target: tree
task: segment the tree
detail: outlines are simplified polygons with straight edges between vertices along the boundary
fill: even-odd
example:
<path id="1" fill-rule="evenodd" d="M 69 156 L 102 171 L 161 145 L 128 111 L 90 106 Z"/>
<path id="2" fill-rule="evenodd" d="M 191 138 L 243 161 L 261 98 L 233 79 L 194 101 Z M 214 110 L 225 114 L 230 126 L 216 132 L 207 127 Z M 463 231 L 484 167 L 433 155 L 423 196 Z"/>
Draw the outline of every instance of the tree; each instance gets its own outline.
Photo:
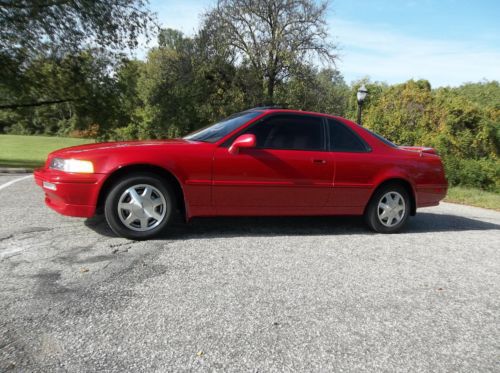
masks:
<path id="1" fill-rule="evenodd" d="M 339 115 L 344 116 L 346 112 L 348 100 L 350 92 L 348 87 L 339 71 L 332 69 L 323 69 L 318 72 L 316 68 L 312 68 L 304 65 L 302 73 L 292 77 L 285 84 L 281 85 L 277 93 L 280 102 L 286 103 L 291 108 Z"/>
<path id="2" fill-rule="evenodd" d="M 402 145 L 418 145 L 424 134 L 435 131 L 437 125 L 433 119 L 434 110 L 432 92 L 429 82 L 424 80 L 415 81 L 411 80 L 403 84 L 398 84 L 390 86 L 377 93 L 377 87 L 368 85 L 368 96 L 369 100 L 364 104 L 363 113 L 364 117 L 363 124 L 367 127 L 389 138 L 390 140 Z"/>
<path id="3" fill-rule="evenodd" d="M 273 103 L 276 86 L 294 74 L 304 63 L 314 61 L 313 58 L 320 57 L 330 64 L 336 61 L 335 46 L 326 40 L 328 36 L 325 19 L 328 1 L 318 3 L 311 0 L 218 0 L 217 5 L 205 15 L 203 23 L 202 32 L 209 35 L 216 48 L 224 48 L 230 51 L 230 55 L 233 60 L 242 64 L 248 63 L 259 75 L 268 101 Z"/>
<path id="4" fill-rule="evenodd" d="M 500 110 L 500 83 L 497 81 L 485 81 L 477 83 L 468 83 L 464 84 L 459 87 L 455 88 L 453 91 L 458 94 L 465 96 L 470 100 L 484 107 L 489 107 L 496 108 L 496 110 Z"/>
<path id="5" fill-rule="evenodd" d="M 27 97 L 24 92 L 32 84 L 24 75 L 32 60 L 43 58 L 62 58 L 67 55 L 76 55 L 83 50 L 93 49 L 100 54 L 117 55 L 125 47 L 133 48 L 137 45 L 139 35 L 151 31 L 152 15 L 145 8 L 146 0 L 10 0 L 0 0 L 0 79 L 2 92 L 7 94 L 0 104 L 12 108 L 19 106 L 37 105 L 72 100 L 72 97 L 51 97 L 44 101 L 36 97 Z"/>
<path id="6" fill-rule="evenodd" d="M 210 47 L 202 36 L 187 37 L 177 30 L 166 29 L 160 31 L 158 38 L 158 47 L 150 50 L 145 63 L 141 68 L 137 82 L 137 93 L 141 103 L 136 111 L 135 120 L 127 128 L 116 131 L 120 137 L 160 138 L 180 136 L 251 106 L 255 106 L 258 95 L 254 86 L 255 79 L 245 66 L 236 66 Z"/>
<path id="7" fill-rule="evenodd" d="M 125 59 L 118 67 L 115 73 L 117 97 L 118 102 L 116 128 L 125 127 L 137 122 L 138 118 L 137 117 L 138 113 L 143 106 L 143 103 L 139 96 L 138 85 L 141 72 L 144 67 L 144 62 L 139 60 L 133 60 Z"/>
<path id="8" fill-rule="evenodd" d="M 139 120 L 136 131 L 139 137 L 158 138 L 177 137 L 190 130 L 192 125 L 197 122 L 196 98 L 199 87 L 195 84 L 193 59 L 194 49 L 194 44 L 192 39 L 184 36 L 180 31 L 168 29 L 159 32 L 159 46 L 149 51 L 138 81 L 138 94 L 143 104 L 142 108 L 138 111 Z"/>
<path id="9" fill-rule="evenodd" d="M 23 93 L 27 98 L 36 97 L 44 105 L 35 105 L 19 106 L 14 110 L 0 110 L 0 125 L 11 132 L 31 134 L 35 133 L 68 135 L 71 131 L 85 129 L 89 126 L 98 125 L 102 132 L 115 125 L 119 94 L 115 79 L 109 75 L 107 60 L 95 57 L 93 51 L 83 51 L 75 55 L 69 55 L 62 58 L 39 58 L 34 60 L 27 66 L 23 75 L 25 79 L 32 82 Z M 64 97 L 68 98 L 57 103 L 48 104 L 55 97 Z"/>

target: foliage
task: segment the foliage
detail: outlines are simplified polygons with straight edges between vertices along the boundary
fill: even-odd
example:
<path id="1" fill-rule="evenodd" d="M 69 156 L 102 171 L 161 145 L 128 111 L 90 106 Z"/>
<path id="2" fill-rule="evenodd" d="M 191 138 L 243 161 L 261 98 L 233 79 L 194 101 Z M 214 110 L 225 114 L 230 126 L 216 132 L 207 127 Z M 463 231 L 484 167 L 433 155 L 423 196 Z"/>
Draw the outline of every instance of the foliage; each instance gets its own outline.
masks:
<path id="1" fill-rule="evenodd" d="M 93 54 L 105 55 L 108 64 L 122 53 L 123 48 L 133 48 L 137 46 L 139 36 L 146 35 L 153 30 L 153 15 L 146 9 L 146 0 L 92 0 L 0 0 L 0 84 L 0 108 L 15 108 L 35 106 L 60 102 L 76 101 L 80 97 L 65 93 L 50 90 L 44 91 L 42 84 L 38 84 L 36 92 L 32 92 L 32 85 L 39 80 L 32 80 L 33 64 L 50 60 L 53 64 L 69 59 L 73 56 L 80 56 L 82 51 L 94 50 Z M 43 90 L 43 97 L 36 95 Z"/>
<path id="2" fill-rule="evenodd" d="M 148 31 L 148 25 L 152 20 L 152 16 L 145 7 L 147 2 L 143 0 L 116 0 L 112 1 L 100 0 L 87 1 L 83 0 L 0 0 L 0 7 L 0 52 L 10 55 L 38 55 L 49 48 L 54 51 L 63 49 L 73 52 L 79 51 L 82 46 L 91 43 L 116 49 L 126 46 L 133 47 L 137 46 L 137 37 L 144 31 Z"/>
<path id="3" fill-rule="evenodd" d="M 0 126 L 4 132 L 11 132 L 21 134 L 51 134 L 66 135 L 72 130 L 85 128 L 92 125 L 99 124 L 103 131 L 112 126 L 118 124 L 114 108 L 117 108 L 118 87 L 108 71 L 108 60 L 95 57 L 92 51 L 85 51 L 75 55 L 69 55 L 62 58 L 41 58 L 33 60 L 24 73 L 25 78 L 32 82 L 23 93 L 26 97 L 37 97 L 41 101 L 49 100 L 54 97 L 67 98 L 62 102 L 50 105 L 30 106 L 0 111 Z"/>
<path id="4" fill-rule="evenodd" d="M 144 104 L 139 113 L 140 118 L 138 130 L 139 137 L 175 137 L 181 135 L 181 128 L 188 128 L 195 120 L 196 111 L 194 106 L 197 87 L 194 83 L 193 62 L 191 56 L 193 47 L 191 40 L 183 38 L 181 32 L 172 32 L 160 46 L 151 50 L 144 65 L 138 80 L 138 94 L 140 99 Z"/>
<path id="5" fill-rule="evenodd" d="M 484 107 L 500 109 L 500 85 L 498 81 L 485 81 L 477 83 L 467 83 L 453 90 L 458 94 L 467 97 L 470 101 Z"/>
<path id="6" fill-rule="evenodd" d="M 259 0 L 255 1 L 239 0 L 218 0 L 217 5 L 204 15 L 203 31 L 217 48 L 228 49 L 231 60 L 245 63 L 255 71 L 263 85 L 268 103 L 273 103 L 276 86 L 295 74 L 302 66 L 305 61 L 311 62 L 311 58 L 319 56 L 331 63 L 336 61 L 335 46 L 327 41 L 327 32 L 325 19 L 328 3 L 324 2 L 317 3 L 311 0 Z"/>
<path id="7" fill-rule="evenodd" d="M 450 184 L 457 186 L 470 186 L 486 190 L 500 192 L 500 162 L 496 159 L 489 159 L 485 158 L 479 159 L 462 159 L 451 156 L 447 156 L 445 159 L 445 165 L 446 175 Z"/>
<path id="8" fill-rule="evenodd" d="M 317 69 L 304 66 L 300 75 L 293 77 L 281 86 L 277 93 L 278 102 L 286 103 L 290 108 L 334 114 L 344 116 L 347 110 L 350 91 L 342 76 L 338 70 L 330 69 L 317 70 Z"/>
<path id="9" fill-rule="evenodd" d="M 160 138 L 180 136 L 243 109 L 251 95 L 243 92 L 247 88 L 250 93 L 252 79 L 247 79 L 247 71 L 244 67 L 238 68 L 228 63 L 217 55 L 209 54 L 202 38 L 188 38 L 178 31 L 167 29 L 159 33 L 159 46 L 149 51 L 145 62 L 138 67 L 136 79 L 133 83 L 137 101 L 135 109 L 131 108 L 131 119 L 126 128 L 115 131 L 115 136 L 119 137 Z"/>

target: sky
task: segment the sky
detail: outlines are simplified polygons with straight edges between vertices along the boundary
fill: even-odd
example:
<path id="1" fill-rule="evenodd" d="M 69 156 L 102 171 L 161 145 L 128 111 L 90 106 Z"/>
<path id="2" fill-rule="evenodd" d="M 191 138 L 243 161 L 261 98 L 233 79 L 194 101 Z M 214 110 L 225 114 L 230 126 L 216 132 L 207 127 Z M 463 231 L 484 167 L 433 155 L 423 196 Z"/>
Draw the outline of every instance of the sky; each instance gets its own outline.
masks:
<path id="1" fill-rule="evenodd" d="M 337 44 L 339 57 L 337 66 L 348 83 L 367 77 L 374 81 L 386 82 L 390 84 L 399 83 L 411 79 L 428 79 L 433 87 L 444 86 L 457 86 L 465 82 L 476 82 L 486 80 L 500 80 L 500 0 L 331 0 L 326 19 L 331 39 Z M 157 13 L 161 26 L 178 29 L 189 35 L 194 35 L 200 23 L 201 14 L 212 6 L 215 0 L 150 0 L 151 10 Z"/>

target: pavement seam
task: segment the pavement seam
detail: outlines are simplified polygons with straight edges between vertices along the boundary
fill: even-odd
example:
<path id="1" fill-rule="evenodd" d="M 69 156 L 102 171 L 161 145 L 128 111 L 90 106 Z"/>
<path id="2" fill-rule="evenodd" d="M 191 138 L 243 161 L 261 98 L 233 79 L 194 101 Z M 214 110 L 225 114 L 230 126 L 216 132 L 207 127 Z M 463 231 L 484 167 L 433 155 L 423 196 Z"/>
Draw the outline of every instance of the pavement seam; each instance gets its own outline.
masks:
<path id="1" fill-rule="evenodd" d="M 14 168 L 4 167 L 0 167 L 0 173 L 13 174 L 29 173 L 33 172 L 33 169 L 31 168 Z"/>

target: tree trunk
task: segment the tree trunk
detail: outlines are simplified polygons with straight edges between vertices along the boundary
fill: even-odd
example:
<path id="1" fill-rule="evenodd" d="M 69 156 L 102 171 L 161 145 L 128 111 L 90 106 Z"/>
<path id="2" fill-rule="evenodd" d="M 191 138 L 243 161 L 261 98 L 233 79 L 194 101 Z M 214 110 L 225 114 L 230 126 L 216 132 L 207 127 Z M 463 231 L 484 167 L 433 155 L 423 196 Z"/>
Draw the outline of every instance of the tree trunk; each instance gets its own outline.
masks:
<path id="1" fill-rule="evenodd" d="M 267 82 L 267 98 L 268 102 L 265 104 L 272 105 L 274 104 L 274 90 L 276 82 L 275 77 L 273 77 L 269 76 Z"/>

